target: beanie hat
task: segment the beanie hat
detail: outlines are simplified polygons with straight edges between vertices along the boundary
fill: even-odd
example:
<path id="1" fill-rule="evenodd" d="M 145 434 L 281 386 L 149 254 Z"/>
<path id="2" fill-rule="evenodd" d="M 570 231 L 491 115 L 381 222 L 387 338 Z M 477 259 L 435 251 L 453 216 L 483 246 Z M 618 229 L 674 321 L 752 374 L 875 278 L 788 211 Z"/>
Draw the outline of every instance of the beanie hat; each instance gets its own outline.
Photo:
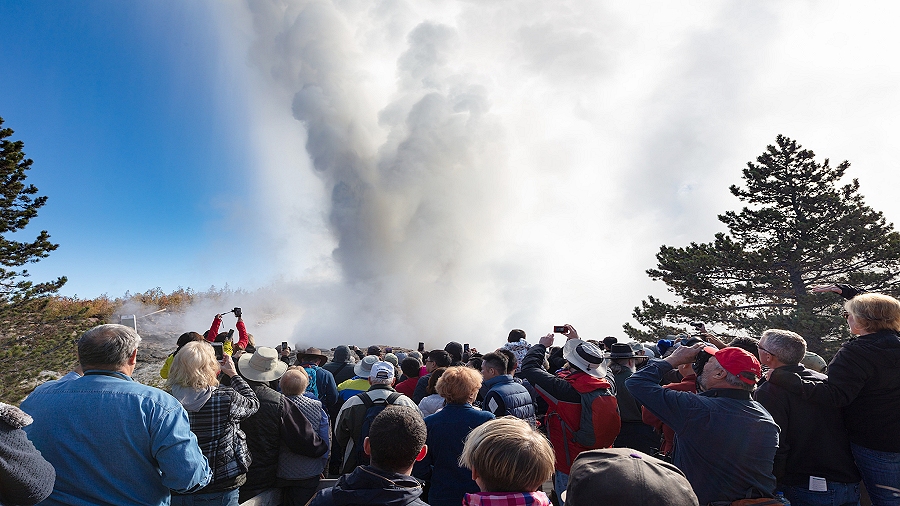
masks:
<path id="1" fill-rule="evenodd" d="M 451 341 L 445 346 L 444 350 L 451 355 L 451 360 L 456 361 L 461 359 L 463 351 L 463 345 L 457 342 L 453 342 Z"/>
<path id="2" fill-rule="evenodd" d="M 660 355 L 664 355 L 668 349 L 674 345 L 674 341 L 669 339 L 660 339 L 657 343 L 657 348 L 659 351 Z"/>

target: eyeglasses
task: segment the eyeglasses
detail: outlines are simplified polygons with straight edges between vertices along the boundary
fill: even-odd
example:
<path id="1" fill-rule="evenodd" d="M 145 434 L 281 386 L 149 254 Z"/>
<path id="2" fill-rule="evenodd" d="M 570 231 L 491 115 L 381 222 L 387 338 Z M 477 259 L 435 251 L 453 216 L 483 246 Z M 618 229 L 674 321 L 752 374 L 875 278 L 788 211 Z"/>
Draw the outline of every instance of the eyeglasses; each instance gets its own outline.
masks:
<path id="1" fill-rule="evenodd" d="M 761 351 L 763 351 L 768 354 L 772 356 L 776 356 L 773 353 L 766 349 L 761 346 L 757 345 L 757 348 Z"/>

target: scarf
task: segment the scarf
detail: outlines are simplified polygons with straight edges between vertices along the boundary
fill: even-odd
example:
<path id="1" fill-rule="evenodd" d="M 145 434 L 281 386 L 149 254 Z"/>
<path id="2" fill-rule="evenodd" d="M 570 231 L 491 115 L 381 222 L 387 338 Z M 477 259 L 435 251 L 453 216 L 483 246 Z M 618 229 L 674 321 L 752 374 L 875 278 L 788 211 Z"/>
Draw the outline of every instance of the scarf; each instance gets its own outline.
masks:
<path id="1" fill-rule="evenodd" d="M 463 506 L 550 506 L 550 502 L 546 494 L 540 490 L 535 492 L 521 493 L 482 492 L 471 494 L 465 494 L 463 501 Z"/>

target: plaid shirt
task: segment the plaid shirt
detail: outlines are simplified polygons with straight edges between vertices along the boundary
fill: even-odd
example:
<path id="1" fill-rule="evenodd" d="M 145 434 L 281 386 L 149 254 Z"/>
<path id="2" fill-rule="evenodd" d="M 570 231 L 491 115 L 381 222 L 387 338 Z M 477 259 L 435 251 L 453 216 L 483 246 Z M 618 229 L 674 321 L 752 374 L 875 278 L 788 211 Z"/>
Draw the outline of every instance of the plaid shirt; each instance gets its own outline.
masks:
<path id="1" fill-rule="evenodd" d="M 211 484 L 232 479 L 247 472 L 251 459 L 246 443 L 246 437 L 239 427 L 239 422 L 259 410 L 259 402 L 253 390 L 238 374 L 231 378 L 231 387 L 219 386 L 199 411 L 188 411 L 192 433 L 196 435 L 200 449 L 207 458 L 213 473 Z"/>
<path id="2" fill-rule="evenodd" d="M 469 493 L 465 494 L 463 501 L 463 506 L 549 506 L 550 502 L 545 493 L 541 491 L 527 493 L 505 493 L 491 492 Z"/>

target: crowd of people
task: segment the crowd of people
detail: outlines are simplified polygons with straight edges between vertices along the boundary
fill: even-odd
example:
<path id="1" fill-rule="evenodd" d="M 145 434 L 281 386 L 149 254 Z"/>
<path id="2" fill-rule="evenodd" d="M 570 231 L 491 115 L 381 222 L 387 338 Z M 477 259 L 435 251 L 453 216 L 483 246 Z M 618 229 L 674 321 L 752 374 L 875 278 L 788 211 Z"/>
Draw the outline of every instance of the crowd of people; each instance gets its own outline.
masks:
<path id="1" fill-rule="evenodd" d="M 788 330 L 768 329 L 757 338 L 723 340 L 699 324 L 696 333 L 644 344 L 610 338 L 583 340 L 572 325 L 560 326 L 531 344 L 517 328 L 496 349 L 484 354 L 454 341 L 438 350 L 337 346 L 331 359 L 314 347 L 293 351 L 286 341 L 274 348 L 255 345 L 236 307 L 238 339 L 220 329 L 224 314 L 216 316 L 207 333 L 185 332 L 161 371 L 167 391 L 133 382 L 140 336 L 130 327 L 103 324 L 84 333 L 77 342 L 79 368 L 61 379 L 40 385 L 18 408 L 0 404 L 0 503 L 64 505 L 211 504 L 236 505 L 270 489 L 278 489 L 284 505 L 506 506 L 661 505 L 859 505 L 861 481 L 874 505 L 900 505 L 900 304 L 891 297 L 836 284 L 813 289 L 845 296 L 845 314 L 853 339 L 843 345 L 828 365 L 807 350 L 804 338 Z M 322 478 L 339 477 L 333 487 L 322 487 Z"/>

